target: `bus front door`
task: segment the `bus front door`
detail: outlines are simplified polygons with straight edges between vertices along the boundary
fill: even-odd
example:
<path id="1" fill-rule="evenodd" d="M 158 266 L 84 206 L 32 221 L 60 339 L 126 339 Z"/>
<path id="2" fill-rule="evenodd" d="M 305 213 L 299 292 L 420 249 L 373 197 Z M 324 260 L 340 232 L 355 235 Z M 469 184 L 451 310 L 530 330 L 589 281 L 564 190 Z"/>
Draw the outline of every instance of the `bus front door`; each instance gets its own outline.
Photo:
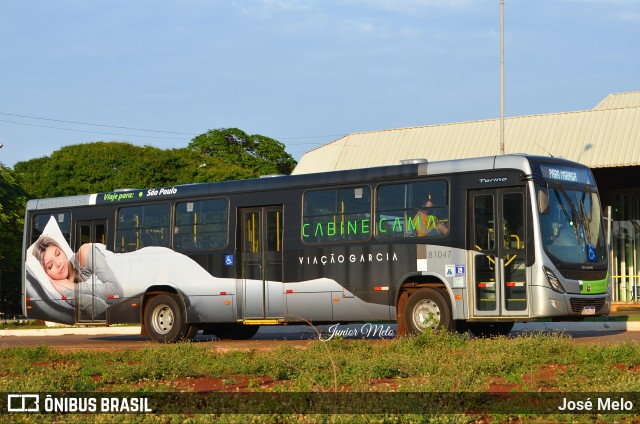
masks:
<path id="1" fill-rule="evenodd" d="M 473 315 L 477 317 L 498 317 L 525 316 L 529 315 L 528 288 L 526 265 L 526 236 L 525 232 L 526 214 L 525 188 L 518 187 L 487 190 L 470 191 L 469 200 L 471 219 L 471 259 L 471 281 L 472 285 L 470 293 Z"/>
<path id="2" fill-rule="evenodd" d="M 101 299 L 94 295 L 98 277 L 92 270 L 88 280 L 76 286 L 75 298 L 76 318 L 76 322 L 89 322 L 102 323 L 106 322 L 106 314 L 105 309 L 106 299 Z M 93 220 L 91 221 L 81 221 L 77 222 L 77 233 L 75 253 L 77 252 L 81 245 L 88 243 L 98 243 L 105 244 L 106 232 L 106 221 L 102 220 Z M 91 249 L 89 254 L 93 254 L 93 249 Z"/>
<path id="3" fill-rule="evenodd" d="M 240 210 L 241 243 L 242 299 L 243 320 L 277 319 L 283 318 L 284 313 L 283 274 L 283 206 L 270 206 L 268 207 L 246 208 Z"/>

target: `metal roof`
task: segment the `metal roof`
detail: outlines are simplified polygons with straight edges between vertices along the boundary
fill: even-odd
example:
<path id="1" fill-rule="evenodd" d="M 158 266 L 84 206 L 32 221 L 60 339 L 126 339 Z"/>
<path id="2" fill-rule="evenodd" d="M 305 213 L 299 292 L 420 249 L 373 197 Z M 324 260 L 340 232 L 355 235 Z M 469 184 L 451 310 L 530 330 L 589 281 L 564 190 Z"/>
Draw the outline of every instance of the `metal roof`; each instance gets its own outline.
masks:
<path id="1" fill-rule="evenodd" d="M 524 116 L 505 118 L 505 153 L 523 153 L 559 157 L 582 163 L 592 168 L 633 166 L 640 165 L 640 92 L 610 94 L 592 110 Z M 425 158 L 430 161 L 487 156 L 498 154 L 500 141 L 500 119 L 487 120 L 395 129 L 350 134 L 305 154 L 301 159 L 293 173 L 299 174 L 397 164 L 404 159 Z"/>
<path id="2" fill-rule="evenodd" d="M 640 107 L 640 91 L 635 92 L 619 93 L 614 93 L 610 94 L 604 99 L 594 108 L 595 110 L 610 109 L 630 107 Z"/>

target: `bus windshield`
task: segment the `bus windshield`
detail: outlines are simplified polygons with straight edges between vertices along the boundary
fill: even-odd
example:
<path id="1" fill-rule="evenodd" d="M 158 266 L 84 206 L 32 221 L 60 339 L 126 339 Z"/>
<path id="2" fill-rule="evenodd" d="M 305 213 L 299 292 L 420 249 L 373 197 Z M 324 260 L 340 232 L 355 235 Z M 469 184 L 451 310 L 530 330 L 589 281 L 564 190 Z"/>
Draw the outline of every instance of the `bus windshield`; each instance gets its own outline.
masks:
<path id="1" fill-rule="evenodd" d="M 569 189 L 564 188 L 560 185 L 556 185 L 541 193 L 548 197 L 548 204 L 540 210 L 540 225 L 543 238 L 543 245 L 545 250 L 555 262 L 560 262 L 566 264 L 579 264 L 592 266 L 606 263 L 606 248 L 602 224 L 602 213 L 598 194 L 594 192 Z"/>

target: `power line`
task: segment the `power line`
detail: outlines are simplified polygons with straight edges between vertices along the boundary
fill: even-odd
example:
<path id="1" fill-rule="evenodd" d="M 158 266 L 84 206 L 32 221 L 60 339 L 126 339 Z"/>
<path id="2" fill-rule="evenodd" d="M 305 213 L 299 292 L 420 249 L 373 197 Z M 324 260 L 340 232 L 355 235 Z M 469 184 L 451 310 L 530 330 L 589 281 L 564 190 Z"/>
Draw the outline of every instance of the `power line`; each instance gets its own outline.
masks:
<path id="1" fill-rule="evenodd" d="M 65 123 L 81 125 L 95 126 L 113 128 L 141 131 L 163 133 L 176 134 L 194 136 L 199 134 L 186 133 L 182 132 L 168 131 L 149 129 L 130 127 L 112 125 L 91 123 L 84 122 L 63 120 L 48 118 L 30 116 L 24 115 L 5 113 L 0 112 L 0 115 L 9 116 L 32 119 L 49 121 Z"/>
<path id="2" fill-rule="evenodd" d="M 283 140 L 281 141 L 289 140 L 306 139 L 315 138 L 342 137 L 347 134 L 336 134 L 334 135 L 311 136 L 297 137 L 289 137 L 277 138 L 277 140 Z M 303 142 L 287 141 L 286 144 L 289 145 L 308 145 L 315 146 L 325 143 L 322 141 L 310 142 Z"/>
<path id="3" fill-rule="evenodd" d="M 184 135 L 194 137 L 200 134 L 172 131 L 149 129 L 114 125 L 93 123 L 40 117 L 2 112 L 0 112 L 0 115 L 7 116 L 63 123 L 78 125 L 82 125 L 99 127 L 123 129 L 148 132 L 170 134 Z M 133 134 L 117 133 L 66 128 L 46 125 L 42 125 L 31 123 L 0 119 L 0 122 L 10 123 L 20 125 L 59 130 L 75 132 L 132 137 L 183 140 L 183 137 L 175 137 L 157 136 Z M 328 134 L 326 135 L 290 137 L 280 137 L 276 140 L 293 140 L 336 137 L 342 137 L 346 134 Z M 322 143 L 316 142 L 290 142 L 287 144 L 302 145 L 316 145 Z"/>
<path id="4" fill-rule="evenodd" d="M 81 130 L 77 129 L 63 128 L 52 126 L 42 125 L 12 121 L 0 119 L 0 122 L 10 123 L 15 124 L 29 126 L 67 131 L 87 133 L 108 135 L 112 135 L 132 137 L 154 138 L 157 139 L 167 139 L 184 140 L 184 137 L 167 137 L 161 136 L 143 135 L 139 135 L 107 132 L 99 131 Z"/>
<path id="5" fill-rule="evenodd" d="M 310 136 L 290 137 L 282 137 L 278 138 L 281 140 L 292 139 L 302 139 L 317 138 L 336 137 L 342 137 L 346 135 L 347 134 L 329 134 L 327 135 Z"/>

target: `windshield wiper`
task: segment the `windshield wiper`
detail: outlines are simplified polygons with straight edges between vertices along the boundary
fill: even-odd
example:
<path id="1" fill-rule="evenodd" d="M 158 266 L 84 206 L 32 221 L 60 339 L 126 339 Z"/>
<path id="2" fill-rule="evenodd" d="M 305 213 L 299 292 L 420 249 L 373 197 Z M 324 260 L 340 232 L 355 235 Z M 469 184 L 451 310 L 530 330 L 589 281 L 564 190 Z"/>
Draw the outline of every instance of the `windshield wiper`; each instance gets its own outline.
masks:
<path id="1" fill-rule="evenodd" d="M 580 242 L 581 230 L 584 226 L 584 224 L 580 215 L 577 210 L 573 201 L 562 186 L 555 187 L 556 191 L 556 196 L 563 212 L 568 222 L 572 225 L 577 241 Z M 566 209 L 563 201 L 558 197 L 557 191 L 560 191 L 568 204 L 571 210 L 571 218 L 569 217 L 569 213 Z"/>
<path id="2" fill-rule="evenodd" d="M 581 221 L 582 221 L 585 231 L 587 231 L 587 234 L 591 235 L 591 224 L 592 220 L 589 217 L 586 210 L 585 205 L 585 198 L 587 194 L 587 192 L 583 192 L 582 195 L 580 202 Z"/>

